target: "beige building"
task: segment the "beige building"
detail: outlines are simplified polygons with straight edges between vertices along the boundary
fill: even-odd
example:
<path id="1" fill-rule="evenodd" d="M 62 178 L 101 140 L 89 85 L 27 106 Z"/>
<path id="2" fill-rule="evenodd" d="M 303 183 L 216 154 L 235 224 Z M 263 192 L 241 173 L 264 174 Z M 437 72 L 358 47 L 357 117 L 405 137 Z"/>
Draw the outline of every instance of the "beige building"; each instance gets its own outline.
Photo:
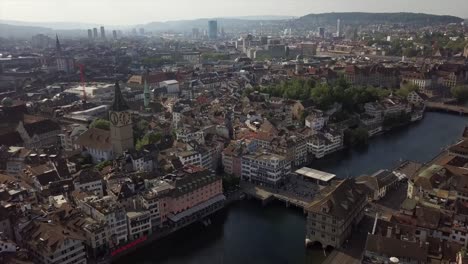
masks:
<path id="1" fill-rule="evenodd" d="M 333 184 L 322 191 L 322 195 L 318 197 L 316 201 L 312 202 L 307 209 L 308 213 L 306 231 L 306 243 L 312 243 L 319 242 L 324 248 L 330 246 L 338 249 L 344 243 L 351 233 L 353 229 L 361 220 L 364 215 L 364 208 L 367 204 L 367 200 L 369 190 L 366 186 L 357 184 L 354 180 L 346 179 Z"/>
<path id="2" fill-rule="evenodd" d="M 84 244 L 85 238 L 64 228 L 63 226 L 51 223 L 33 222 L 22 230 L 21 234 L 23 246 L 31 252 L 31 256 L 35 263 L 46 264 L 58 263 L 65 264 L 86 264 L 87 262 Z"/>

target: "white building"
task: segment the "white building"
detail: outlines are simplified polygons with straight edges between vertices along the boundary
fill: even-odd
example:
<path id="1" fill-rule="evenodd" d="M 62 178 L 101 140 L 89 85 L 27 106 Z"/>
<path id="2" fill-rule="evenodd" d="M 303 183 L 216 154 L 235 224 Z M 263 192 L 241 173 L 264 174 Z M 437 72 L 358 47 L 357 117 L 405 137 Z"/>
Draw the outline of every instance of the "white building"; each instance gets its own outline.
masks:
<path id="1" fill-rule="evenodd" d="M 324 126 L 326 122 L 326 118 L 324 116 L 323 112 L 318 110 L 316 110 L 314 111 L 306 117 L 305 122 L 305 126 L 310 128 L 315 131 L 321 130 Z"/>
<path id="2" fill-rule="evenodd" d="M 307 143 L 308 147 L 308 152 L 312 154 L 316 158 L 323 158 L 324 156 L 339 150 L 343 148 L 343 136 L 340 132 L 331 130 L 326 130 L 328 131 L 318 133 L 312 136 Z"/>
<path id="3" fill-rule="evenodd" d="M 187 143 L 193 140 L 199 143 L 199 144 L 203 144 L 205 143 L 203 130 L 199 130 L 193 129 L 186 127 L 187 128 L 180 129 L 176 131 L 176 134 L 177 140 L 182 142 Z"/>
<path id="4" fill-rule="evenodd" d="M 202 167 L 206 169 L 213 169 L 213 154 L 211 149 L 201 149 L 198 151 L 185 151 L 178 153 L 179 160 L 180 160 L 183 165 L 191 164 L 192 165 Z"/>
<path id="5" fill-rule="evenodd" d="M 274 154 L 260 153 L 254 153 L 256 154 L 244 155 L 241 160 L 241 175 L 242 179 L 258 184 L 264 184 L 272 186 L 276 186 L 280 184 L 284 179 L 291 171 L 291 162 L 287 160 L 284 156 Z"/>
<path id="6" fill-rule="evenodd" d="M 126 217 L 127 215 L 128 231 L 128 237 L 130 241 L 133 240 L 137 239 L 150 234 L 152 231 L 151 220 L 151 216 L 149 211 L 130 211 L 132 212 L 127 212 Z"/>
<path id="7" fill-rule="evenodd" d="M 79 190 L 84 192 L 93 194 L 97 196 L 102 197 L 104 194 L 102 179 L 102 178 L 98 171 L 93 169 L 85 169 L 87 170 L 82 170 L 77 173 L 73 175 L 74 179 L 74 182 L 75 190 Z"/>
<path id="8" fill-rule="evenodd" d="M 70 127 L 71 128 L 64 131 L 60 134 L 58 135 L 60 140 L 60 143 L 62 147 L 65 151 L 72 151 L 76 149 L 78 149 L 78 147 L 75 143 L 78 137 L 88 129 L 83 125 L 75 124 L 74 124 Z"/>
<path id="9" fill-rule="evenodd" d="M 110 132 L 106 130 L 95 128 L 91 128 L 87 130 L 87 131 L 80 135 L 76 141 L 77 146 L 78 145 L 90 154 L 94 163 L 98 163 L 104 161 L 111 160 L 114 154 L 113 152 L 113 148 L 110 137 Z"/>
<path id="10" fill-rule="evenodd" d="M 168 80 L 159 83 L 159 87 L 165 87 L 167 91 L 167 93 L 171 94 L 175 94 L 180 92 L 179 83 L 178 81 L 174 80 Z"/>

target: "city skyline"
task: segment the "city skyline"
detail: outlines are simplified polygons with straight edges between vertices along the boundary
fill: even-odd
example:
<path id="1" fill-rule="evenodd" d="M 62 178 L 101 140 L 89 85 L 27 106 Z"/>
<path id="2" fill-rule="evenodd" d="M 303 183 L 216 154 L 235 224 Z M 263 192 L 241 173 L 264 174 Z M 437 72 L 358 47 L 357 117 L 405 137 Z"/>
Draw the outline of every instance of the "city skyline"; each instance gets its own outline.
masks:
<path id="1" fill-rule="evenodd" d="M 97 23 L 107 25 L 121 25 L 142 24 L 152 22 L 158 22 L 207 18 L 257 16 L 301 16 L 313 13 L 342 12 L 413 12 L 443 15 L 453 15 L 468 19 L 468 2 L 461 0 L 447 0 L 442 7 L 434 0 L 425 1 L 424 6 L 418 1 L 395 0 L 386 2 L 367 0 L 361 0 L 350 2 L 343 0 L 335 0 L 322 3 L 303 0 L 294 0 L 287 3 L 263 0 L 252 2 L 244 0 L 220 4 L 217 0 L 201 0 L 195 5 L 190 0 L 181 0 L 174 2 L 139 0 L 133 2 L 104 0 L 98 2 L 86 0 L 78 2 L 53 0 L 46 1 L 18 0 L 3 0 L 0 4 L 0 19 L 30 22 L 66 22 Z M 125 15 L 123 15 L 115 10 L 125 10 Z M 281 10 L 277 7 L 281 4 Z M 191 8 L 180 8 L 186 6 Z"/>

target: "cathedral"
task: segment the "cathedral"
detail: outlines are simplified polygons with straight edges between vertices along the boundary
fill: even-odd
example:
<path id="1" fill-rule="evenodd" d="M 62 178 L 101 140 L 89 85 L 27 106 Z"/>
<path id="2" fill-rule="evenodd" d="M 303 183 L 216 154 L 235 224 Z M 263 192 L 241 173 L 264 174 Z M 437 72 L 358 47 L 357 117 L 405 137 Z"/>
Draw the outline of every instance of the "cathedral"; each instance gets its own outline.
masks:
<path id="1" fill-rule="evenodd" d="M 110 127 L 110 133 L 111 142 L 113 150 L 115 157 L 123 153 L 124 151 L 129 150 L 134 148 L 133 130 L 132 123 L 132 117 L 127 104 L 121 92 L 118 80 L 115 85 L 114 98 L 113 104 L 111 105 L 109 113 Z"/>

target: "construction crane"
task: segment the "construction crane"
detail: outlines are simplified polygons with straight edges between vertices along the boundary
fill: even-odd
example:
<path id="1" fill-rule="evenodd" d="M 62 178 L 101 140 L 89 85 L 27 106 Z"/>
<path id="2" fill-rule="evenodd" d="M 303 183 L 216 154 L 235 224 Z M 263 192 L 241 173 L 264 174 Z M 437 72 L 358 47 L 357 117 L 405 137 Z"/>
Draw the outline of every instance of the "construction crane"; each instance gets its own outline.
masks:
<path id="1" fill-rule="evenodd" d="M 83 91 L 83 102 L 85 103 L 87 99 L 85 87 L 85 79 L 84 70 L 84 66 L 83 64 L 79 64 L 80 72 L 80 83 L 82 87 Z"/>

